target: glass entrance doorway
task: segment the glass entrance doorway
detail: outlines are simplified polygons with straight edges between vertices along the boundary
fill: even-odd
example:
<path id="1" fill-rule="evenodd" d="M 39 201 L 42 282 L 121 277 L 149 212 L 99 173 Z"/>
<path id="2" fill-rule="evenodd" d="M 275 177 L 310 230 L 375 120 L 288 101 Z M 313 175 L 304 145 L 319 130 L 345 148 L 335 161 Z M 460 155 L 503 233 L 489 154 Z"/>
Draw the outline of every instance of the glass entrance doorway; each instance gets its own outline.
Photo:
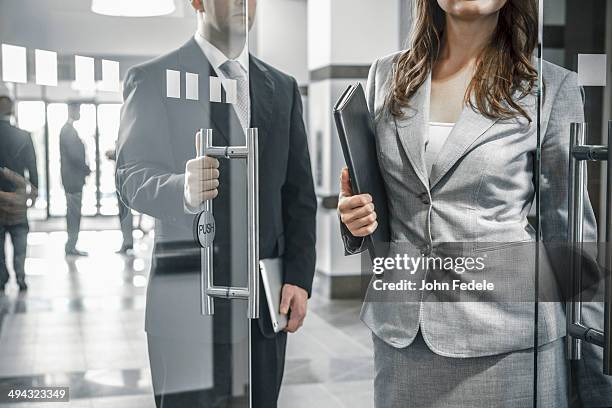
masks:
<path id="1" fill-rule="evenodd" d="M 551 346 L 540 339 L 535 360 L 535 369 L 537 401 L 546 401 L 546 394 L 551 392 L 550 382 L 562 378 L 565 386 L 557 391 L 558 406 L 579 407 L 612 407 L 612 373 L 611 344 L 612 288 L 610 281 L 612 225 L 611 174 L 608 169 L 610 156 L 608 148 L 612 133 L 612 77 L 611 73 L 612 39 L 612 3 L 608 1 L 584 2 L 569 0 L 550 1 L 542 0 L 540 4 L 543 19 L 541 23 L 542 55 L 540 75 L 543 85 L 540 95 L 540 154 L 539 192 L 540 204 L 538 210 L 542 249 L 536 273 L 537 285 L 536 326 L 541 335 L 555 329 L 552 320 L 562 325 L 559 330 L 565 334 L 564 364 L 551 364 Z M 562 320 L 552 318 L 551 309 L 563 304 Z M 561 216 L 562 229 L 547 221 L 556 213 Z M 561 142 L 557 148 L 551 148 L 550 134 L 556 134 Z M 560 74 L 564 79 L 558 91 L 552 89 Z M 554 286 L 562 295 L 551 297 L 549 290 Z M 554 273 L 546 270 L 547 257 L 553 265 Z M 552 115 L 546 114 L 552 102 Z"/>
<path id="2" fill-rule="evenodd" d="M 86 216 L 105 215 L 117 215 L 118 211 L 114 178 L 114 161 L 107 157 L 107 152 L 114 151 L 118 134 L 121 104 L 113 103 L 85 103 L 81 104 L 81 118 L 73 124 L 85 146 L 86 160 L 92 172 L 87 178 L 83 191 L 82 215 Z M 66 123 L 68 111 L 67 104 L 62 102 L 48 102 L 30 100 L 17 102 L 17 114 L 19 126 L 31 133 L 38 159 L 39 184 L 39 197 L 30 215 L 31 221 L 66 215 L 66 200 L 61 179 L 59 137 L 62 126 Z"/>

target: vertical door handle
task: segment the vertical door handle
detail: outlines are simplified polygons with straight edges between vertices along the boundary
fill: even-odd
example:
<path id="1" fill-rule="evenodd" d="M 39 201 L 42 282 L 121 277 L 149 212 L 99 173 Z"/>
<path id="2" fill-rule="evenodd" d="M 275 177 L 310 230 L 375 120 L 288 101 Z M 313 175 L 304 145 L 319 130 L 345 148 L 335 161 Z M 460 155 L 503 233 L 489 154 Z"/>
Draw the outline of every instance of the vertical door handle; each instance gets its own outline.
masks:
<path id="1" fill-rule="evenodd" d="M 608 146 L 592 146 L 584 145 L 587 128 L 586 123 L 572 123 L 570 130 L 570 167 L 568 221 L 569 226 L 568 239 L 572 246 L 571 257 L 571 287 L 570 298 L 567 303 L 568 358 L 576 360 L 581 358 L 581 341 L 585 341 L 603 348 L 603 374 L 612 376 L 612 163 L 612 152 L 609 147 L 612 139 L 612 120 L 608 125 Z M 605 263 L 604 278 L 605 282 L 604 309 L 604 328 L 603 332 L 594 328 L 585 327 L 582 323 L 582 301 L 581 297 L 582 287 L 582 252 L 584 204 L 585 164 L 585 160 L 598 161 L 607 161 L 606 224 Z"/>
<path id="2" fill-rule="evenodd" d="M 605 375 L 612 375 L 612 151 L 609 144 L 612 140 L 612 120 L 608 122 L 608 144 L 606 198 L 606 226 L 605 275 L 605 293 L 604 324 L 604 355 L 603 370 Z"/>
<path id="3" fill-rule="evenodd" d="M 567 315 L 567 332 L 570 333 L 573 325 L 581 324 L 582 301 L 581 296 L 582 261 L 580 255 L 582 251 L 584 207 L 585 164 L 583 160 L 578 160 L 573 153 L 575 147 L 584 145 L 586 137 L 587 123 L 571 123 L 570 129 L 569 185 L 568 190 L 568 240 L 571 246 L 570 255 L 570 298 L 566 305 Z M 581 339 L 574 337 L 568 336 L 568 357 L 572 360 L 579 360 L 581 356 Z"/>
<path id="4" fill-rule="evenodd" d="M 240 287 L 215 286 L 213 282 L 213 247 L 214 233 L 216 226 L 214 222 L 212 200 L 205 201 L 197 218 L 195 235 L 201 247 L 201 278 L 200 282 L 201 298 L 201 314 L 206 315 L 214 315 L 214 297 L 233 299 L 246 299 L 248 303 L 247 318 L 252 319 L 259 318 L 259 201 L 258 130 L 251 128 L 246 131 L 246 146 L 214 146 L 212 142 L 213 129 L 200 129 L 196 136 L 199 140 L 199 156 L 208 156 L 223 159 L 244 159 L 247 163 L 247 255 L 248 261 L 247 265 L 248 283 L 246 288 Z"/>

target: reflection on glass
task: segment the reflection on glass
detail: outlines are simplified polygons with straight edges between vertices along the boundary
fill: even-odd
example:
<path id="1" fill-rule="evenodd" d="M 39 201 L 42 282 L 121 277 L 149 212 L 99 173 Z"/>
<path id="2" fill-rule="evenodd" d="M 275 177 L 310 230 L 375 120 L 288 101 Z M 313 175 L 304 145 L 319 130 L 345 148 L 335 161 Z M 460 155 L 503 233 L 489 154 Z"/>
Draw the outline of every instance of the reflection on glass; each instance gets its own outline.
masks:
<path id="1" fill-rule="evenodd" d="M 7 44 L 2 44 L 2 64 L 3 82 L 27 83 L 27 77 L 26 48 Z"/>
<path id="2" fill-rule="evenodd" d="M 585 167 L 586 175 L 584 183 L 576 173 L 576 183 L 570 183 L 574 193 L 569 197 L 558 197 L 556 204 L 564 210 L 568 204 L 575 210 L 568 213 L 576 215 L 569 236 L 570 243 L 574 248 L 568 287 L 573 296 L 566 307 L 566 316 L 573 336 L 567 336 L 569 361 L 567 365 L 553 372 L 540 364 L 537 375 L 543 379 L 551 375 L 564 375 L 563 371 L 567 368 L 567 406 L 594 407 L 612 406 L 612 377 L 603 374 L 603 350 L 597 343 L 597 331 L 601 334 L 604 328 L 604 248 L 606 224 L 606 195 L 608 187 L 602 161 L 582 161 L 571 150 L 564 153 L 564 162 L 574 156 L 576 168 Z M 610 67 L 606 50 L 610 50 L 610 2 L 583 2 L 544 0 L 544 32 L 543 59 L 561 66 L 555 68 L 567 73 L 566 85 L 572 90 L 563 97 L 567 103 L 558 104 L 563 119 L 552 125 L 558 127 L 566 142 L 570 146 L 570 125 L 575 139 L 584 137 L 583 145 L 609 145 L 608 122 L 612 117 L 612 111 L 609 103 L 611 92 L 609 82 Z M 597 330 L 591 332 L 589 338 L 580 335 L 580 325 Z M 543 76 L 545 88 L 553 73 L 544 69 Z M 546 161 L 553 152 L 542 150 L 542 160 Z M 559 37 L 553 34 L 560 28 L 565 35 Z M 581 105 L 578 113 L 570 107 L 577 104 Z M 580 182 L 584 187 L 584 195 L 580 195 Z M 558 210 L 551 205 L 544 210 Z M 542 184 L 555 181 L 542 179 Z M 540 310 L 547 305 L 543 303 Z"/>
<path id="3" fill-rule="evenodd" d="M 23 129 L 31 133 L 31 135 L 37 159 L 37 166 L 39 178 L 38 197 L 34 206 L 28 212 L 28 219 L 33 220 L 42 219 L 46 218 L 47 198 L 47 193 L 45 161 L 45 104 L 41 101 L 22 101 L 17 104 L 17 108 L 18 126 Z"/>
<path id="4" fill-rule="evenodd" d="M 36 80 L 37 85 L 56 86 L 58 82 L 57 67 L 57 52 L 36 49 L 35 52 Z"/>
<path id="5" fill-rule="evenodd" d="M 99 168 L 100 186 L 100 211 L 102 215 L 115 215 L 118 213 L 117 200 L 115 192 L 115 162 L 106 156 L 106 152 L 115 150 L 115 143 L 118 135 L 121 104 L 102 104 L 98 106 L 100 166 Z"/>
<path id="6" fill-rule="evenodd" d="M 194 216 L 206 200 L 211 199 L 215 187 L 205 189 L 209 194 L 203 194 L 202 186 L 212 186 L 203 176 L 212 173 L 200 170 L 212 167 L 212 159 L 187 162 L 196 158 L 195 143 L 196 133 L 201 129 L 212 129 L 212 144 L 216 146 L 242 146 L 246 144 L 245 128 L 250 127 L 251 109 L 249 98 L 249 58 L 247 42 L 247 1 L 204 0 L 191 2 L 194 9 L 193 30 L 198 32 L 186 37 L 182 46 L 170 52 L 171 58 L 157 58 L 130 72 L 124 80 L 124 93 L 127 97 L 123 109 L 117 160 L 117 180 L 123 198 L 133 209 L 156 218 L 154 264 L 149 276 L 146 317 L 146 327 L 152 382 L 158 406 L 211 406 L 249 407 L 249 322 L 244 300 L 214 298 L 214 316 L 203 315 L 200 302 L 206 292 L 201 292 L 201 250 L 193 239 Z M 219 158 L 219 193 L 211 205 L 217 225 L 213 247 L 214 285 L 246 287 L 247 276 L 246 167 L 244 160 Z M 275 378 L 274 368 L 265 367 L 268 371 L 257 373 L 256 379 L 268 375 Z M 268 92 L 267 74 L 260 71 L 262 88 Z M 103 144 L 102 113 L 99 109 L 101 131 L 100 150 Z M 255 2 L 249 4 L 252 17 Z M 108 131 L 109 142 L 114 129 Z M 255 335 L 263 336 L 258 328 Z"/>
<path id="7" fill-rule="evenodd" d="M 53 103 L 48 105 L 47 110 L 47 115 L 49 134 L 49 161 L 48 165 L 49 171 L 49 215 L 55 215 L 62 216 L 66 214 L 66 201 L 61 181 L 60 150 L 59 136 L 62 126 L 65 124 L 68 117 L 67 105 L 62 103 Z"/>

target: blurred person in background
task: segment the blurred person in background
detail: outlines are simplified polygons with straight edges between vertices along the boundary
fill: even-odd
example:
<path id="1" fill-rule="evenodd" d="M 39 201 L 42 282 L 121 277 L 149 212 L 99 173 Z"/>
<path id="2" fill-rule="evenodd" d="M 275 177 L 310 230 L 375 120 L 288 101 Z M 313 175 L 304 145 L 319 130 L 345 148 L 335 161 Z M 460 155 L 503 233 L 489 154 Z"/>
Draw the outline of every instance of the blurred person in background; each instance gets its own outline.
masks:
<path id="1" fill-rule="evenodd" d="M 87 256 L 86 252 L 77 250 L 76 246 L 80 229 L 82 197 L 82 191 L 85 184 L 85 179 L 91 172 L 86 160 L 85 146 L 79 136 L 77 130 L 73 127 L 74 122 L 80 120 L 80 104 L 74 103 L 68 104 L 68 119 L 62 128 L 60 134 L 60 145 L 61 177 L 65 192 L 67 209 L 66 220 L 68 237 L 65 247 L 65 251 L 66 255 L 77 256 Z"/>
<path id="2" fill-rule="evenodd" d="M 117 201 L 119 213 L 119 217 L 123 241 L 121 248 L 116 252 L 122 254 L 127 254 L 133 251 L 133 217 L 130 208 L 128 208 L 117 193 Z M 105 154 L 108 160 L 116 161 L 116 149 L 109 149 Z"/>
<path id="3" fill-rule="evenodd" d="M 10 235 L 13 248 L 13 267 L 20 292 L 27 291 L 27 285 L 25 279 L 25 262 L 29 227 L 27 219 L 27 209 L 28 199 L 33 206 L 37 195 L 38 177 L 36 162 L 36 157 L 31 135 L 27 132 L 12 125 L 10 120 L 13 115 L 14 104 L 7 88 L 0 84 L 0 294 L 3 294 L 9 277 L 5 256 L 5 242 L 6 234 Z"/>

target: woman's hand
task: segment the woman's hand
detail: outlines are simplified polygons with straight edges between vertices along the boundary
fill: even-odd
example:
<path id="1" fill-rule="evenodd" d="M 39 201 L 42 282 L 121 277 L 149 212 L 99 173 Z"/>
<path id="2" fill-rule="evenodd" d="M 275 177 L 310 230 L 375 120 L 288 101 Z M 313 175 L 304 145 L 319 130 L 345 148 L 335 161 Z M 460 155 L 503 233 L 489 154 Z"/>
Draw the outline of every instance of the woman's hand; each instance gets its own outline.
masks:
<path id="1" fill-rule="evenodd" d="M 341 221 L 348 229 L 353 236 L 358 237 L 364 237 L 373 233 L 376 229 L 378 225 L 376 212 L 372 201 L 372 197 L 368 194 L 353 195 L 349 180 L 349 175 L 348 170 L 345 166 L 341 173 L 341 191 L 338 204 L 338 211 Z"/>

